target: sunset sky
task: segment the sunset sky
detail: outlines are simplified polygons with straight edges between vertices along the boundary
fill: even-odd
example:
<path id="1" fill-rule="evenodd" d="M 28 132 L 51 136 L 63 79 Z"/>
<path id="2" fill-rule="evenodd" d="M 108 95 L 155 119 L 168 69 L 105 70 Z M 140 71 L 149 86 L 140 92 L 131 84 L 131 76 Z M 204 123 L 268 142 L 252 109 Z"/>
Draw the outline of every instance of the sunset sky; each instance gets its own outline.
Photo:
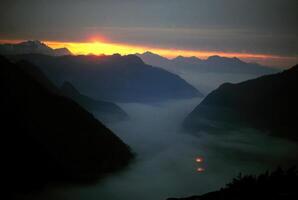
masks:
<path id="1" fill-rule="evenodd" d="M 230 57 L 238 57 L 246 61 L 257 62 L 274 66 L 288 67 L 298 62 L 298 28 L 297 24 L 298 18 L 297 10 L 298 6 L 297 0 L 158 0 L 145 1 L 139 0 L 87 0 L 83 1 L 75 0 L 28 0 L 24 1 L 18 0 L 3 0 L 0 6 L 0 41 L 13 42 L 24 40 L 41 40 L 53 48 L 66 47 L 76 54 L 109 54 L 118 53 L 122 54 L 141 53 L 149 51 L 171 58 L 179 55 L 188 56 L 196 56 L 204 58 L 215 54 Z"/>

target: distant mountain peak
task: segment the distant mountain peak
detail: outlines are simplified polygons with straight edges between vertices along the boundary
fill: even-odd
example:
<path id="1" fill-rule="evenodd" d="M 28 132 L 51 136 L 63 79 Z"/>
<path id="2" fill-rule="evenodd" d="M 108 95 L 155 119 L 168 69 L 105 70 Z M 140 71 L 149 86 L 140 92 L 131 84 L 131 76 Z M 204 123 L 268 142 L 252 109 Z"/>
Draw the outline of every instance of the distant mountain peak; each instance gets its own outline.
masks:
<path id="1" fill-rule="evenodd" d="M 38 40 L 27 40 L 29 41 L 25 41 L 18 44 L 25 44 L 38 46 L 41 45 L 47 46 L 45 44 Z"/>
<path id="2" fill-rule="evenodd" d="M 202 60 L 195 56 L 187 57 L 180 55 L 175 58 L 171 60 L 175 61 L 179 61 L 191 63 L 194 63 L 202 61 Z"/>
<path id="3" fill-rule="evenodd" d="M 173 60 L 180 59 L 185 59 L 186 57 L 180 55 L 174 58 L 173 59 Z"/>
<path id="4" fill-rule="evenodd" d="M 41 44 L 42 42 L 38 40 L 25 40 L 23 41 L 22 41 L 16 44 Z"/>
<path id="5" fill-rule="evenodd" d="M 65 48 L 60 48 L 54 49 L 55 53 L 55 54 L 59 56 L 60 54 L 60 56 L 67 55 L 72 55 L 72 52 L 68 49 L 64 47 Z"/>
<path id="6" fill-rule="evenodd" d="M 232 61 L 242 63 L 244 63 L 242 60 L 236 57 L 227 57 L 216 55 L 214 55 L 209 57 L 208 56 L 207 61 L 215 61 L 219 62 L 226 61 Z"/>
<path id="7" fill-rule="evenodd" d="M 217 55 L 212 55 L 214 56 L 210 56 L 206 59 L 209 60 L 219 60 L 223 58 L 225 58 Z"/>
<path id="8" fill-rule="evenodd" d="M 167 58 L 151 52 L 149 51 L 147 51 L 141 54 L 138 53 L 134 55 L 136 56 L 140 58 L 141 58 L 142 61 L 148 64 L 155 66 L 159 66 L 164 64 L 165 63 L 172 61 Z"/>
<path id="9" fill-rule="evenodd" d="M 158 58 L 166 59 L 168 59 L 158 54 L 148 51 L 147 51 L 142 54 L 135 54 L 138 56 L 142 56 Z"/>
<path id="10" fill-rule="evenodd" d="M 21 42 L 17 44 L 13 44 L 16 46 L 19 45 L 17 46 L 21 46 L 29 48 L 37 48 L 51 50 L 51 48 L 46 45 L 47 44 L 40 42 L 42 41 L 36 40 L 29 40 L 27 41 Z"/>
<path id="11" fill-rule="evenodd" d="M 153 53 L 149 51 L 147 51 L 142 54 L 144 55 L 157 55 L 160 56 L 157 54 Z"/>
<path id="12" fill-rule="evenodd" d="M 25 41 L 15 44 L 0 44 L 0 54 L 6 55 L 10 55 L 29 54 L 41 54 L 55 56 L 60 56 L 69 55 L 73 54 L 66 48 L 63 48 L 53 49 L 42 42 L 38 40 L 27 40 L 29 41 Z"/>
<path id="13" fill-rule="evenodd" d="M 121 54 L 117 53 L 113 53 L 115 54 L 112 54 L 112 56 L 117 57 L 121 57 Z"/>
<path id="14" fill-rule="evenodd" d="M 244 63 L 244 61 L 243 61 L 237 57 L 236 57 L 231 58 L 235 61 L 239 63 Z"/>
<path id="15" fill-rule="evenodd" d="M 144 63 L 142 59 L 136 55 L 133 54 L 121 56 L 120 54 L 115 56 L 114 54 L 112 57 L 109 58 L 113 61 L 115 58 L 121 62 L 126 63 L 128 63 L 132 65 L 143 65 Z"/>

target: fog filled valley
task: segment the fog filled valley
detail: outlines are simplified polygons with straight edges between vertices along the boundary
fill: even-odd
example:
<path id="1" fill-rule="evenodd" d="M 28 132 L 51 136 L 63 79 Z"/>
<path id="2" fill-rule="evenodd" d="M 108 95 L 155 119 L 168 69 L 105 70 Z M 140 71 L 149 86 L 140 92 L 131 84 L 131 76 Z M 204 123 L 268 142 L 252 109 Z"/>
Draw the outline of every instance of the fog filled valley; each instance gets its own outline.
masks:
<path id="1" fill-rule="evenodd" d="M 224 130 L 217 133 L 207 132 L 200 132 L 195 135 L 182 130 L 181 124 L 186 115 L 200 102 L 199 98 L 184 100 L 175 100 L 151 105 L 131 103 L 119 104 L 129 115 L 130 119 L 120 122 L 106 124 L 109 128 L 128 144 L 136 154 L 135 160 L 124 170 L 105 178 L 94 185 L 80 186 L 66 186 L 50 188 L 38 195 L 35 199 L 68 199 L 72 200 L 82 199 L 91 200 L 100 199 L 113 200 L 130 199 L 161 200 L 170 197 L 182 197 L 194 194 L 203 194 L 221 188 L 241 172 L 245 174 L 257 174 L 269 170 L 274 170 L 277 166 L 288 167 L 298 164 L 297 159 L 298 144 L 287 140 L 269 136 L 262 132 L 252 129 Z M 204 163 L 196 163 L 195 159 L 199 156 L 203 157 Z M 200 166 L 206 170 L 202 172 L 196 171 Z"/>

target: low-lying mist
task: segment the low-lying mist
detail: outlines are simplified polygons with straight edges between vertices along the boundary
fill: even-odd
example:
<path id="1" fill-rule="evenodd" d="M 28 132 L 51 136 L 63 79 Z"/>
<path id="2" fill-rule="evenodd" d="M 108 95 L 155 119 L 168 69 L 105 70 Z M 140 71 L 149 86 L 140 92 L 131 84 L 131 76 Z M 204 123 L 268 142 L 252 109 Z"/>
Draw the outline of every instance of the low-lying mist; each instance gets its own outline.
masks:
<path id="1" fill-rule="evenodd" d="M 227 82 L 232 83 L 237 83 L 251 79 L 259 77 L 261 75 L 253 74 L 249 74 L 241 73 L 243 74 L 237 73 L 210 73 L 212 72 L 206 73 L 198 73 L 186 71 L 178 73 L 182 78 L 186 80 L 197 89 L 203 93 L 205 95 L 206 95 L 217 88 L 222 84 Z"/>
<path id="2" fill-rule="evenodd" d="M 123 171 L 108 177 L 91 186 L 62 187 L 49 190 L 39 195 L 37 199 L 45 199 L 94 200 L 126 200 L 130 199 L 161 200 L 170 197 L 190 196 L 196 194 L 202 194 L 222 187 L 240 172 L 245 173 L 258 173 L 270 169 L 274 169 L 278 166 L 289 166 L 296 162 L 294 152 L 298 151 L 298 145 L 289 141 L 271 137 L 252 129 L 245 129 L 234 131 L 227 131 L 215 134 L 204 132 L 194 135 L 183 131 L 181 124 L 185 117 L 202 99 L 180 100 L 151 105 L 137 104 L 133 103 L 120 105 L 130 116 L 130 120 L 106 125 L 111 129 L 129 145 L 137 155 L 135 160 L 128 168 Z M 196 156 L 201 156 L 205 159 L 203 163 L 195 163 Z M 204 168 L 205 172 L 197 172 L 198 167 Z"/>

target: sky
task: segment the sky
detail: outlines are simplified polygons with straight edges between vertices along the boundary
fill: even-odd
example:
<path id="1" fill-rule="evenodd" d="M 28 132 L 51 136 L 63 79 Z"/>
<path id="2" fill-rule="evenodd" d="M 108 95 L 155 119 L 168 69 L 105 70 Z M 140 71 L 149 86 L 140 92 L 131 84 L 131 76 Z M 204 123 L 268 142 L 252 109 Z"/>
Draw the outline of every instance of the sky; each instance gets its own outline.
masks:
<path id="1" fill-rule="evenodd" d="M 178 55 L 205 57 L 216 54 L 231 57 L 236 56 L 248 60 L 278 66 L 286 66 L 298 63 L 298 0 L 149 0 L 50 0 L 1 0 L 0 15 L 0 41 L 14 41 L 36 39 L 44 41 L 52 47 L 68 46 L 75 54 L 100 53 L 108 54 L 117 53 L 125 54 L 134 53 L 141 53 L 148 50 L 169 57 L 174 57 Z"/>

